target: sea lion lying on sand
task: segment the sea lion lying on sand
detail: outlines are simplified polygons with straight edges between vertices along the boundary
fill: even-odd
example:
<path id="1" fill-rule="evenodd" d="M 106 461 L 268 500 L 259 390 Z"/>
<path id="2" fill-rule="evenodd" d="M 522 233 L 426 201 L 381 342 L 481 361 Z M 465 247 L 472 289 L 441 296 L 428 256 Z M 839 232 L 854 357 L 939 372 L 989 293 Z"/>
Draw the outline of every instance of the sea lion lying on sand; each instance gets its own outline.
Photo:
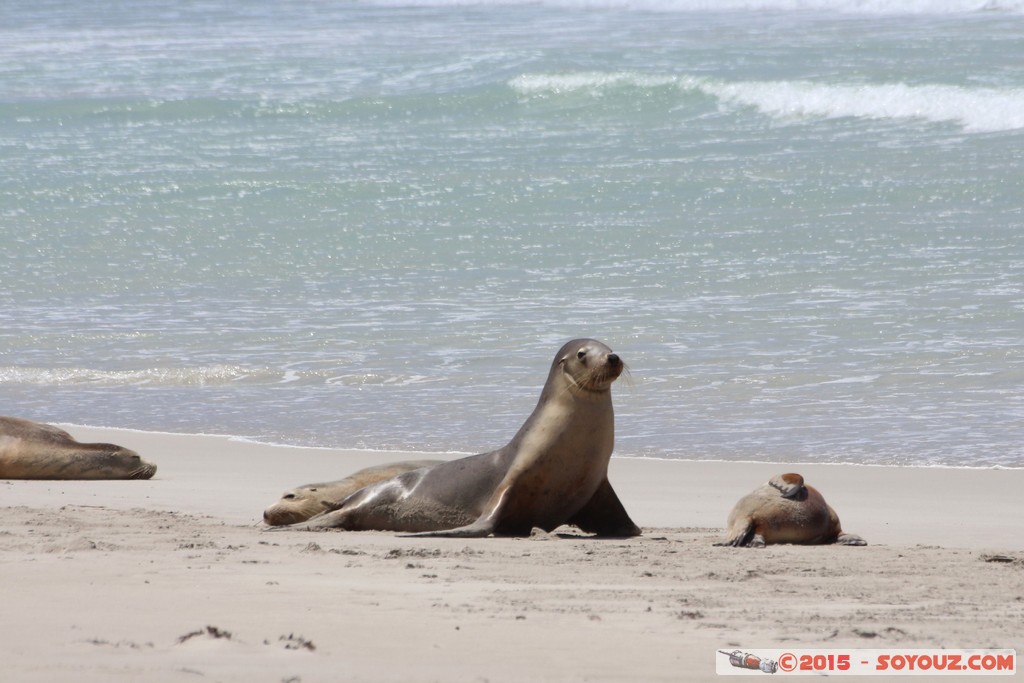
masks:
<path id="1" fill-rule="evenodd" d="M 95 480 L 124 479 L 149 479 L 156 473 L 156 466 L 143 460 L 136 452 L 118 445 L 102 443 L 79 443 L 67 432 L 50 425 L 12 417 L 0 417 L 0 479 Z"/>
<path id="2" fill-rule="evenodd" d="M 715 545 L 761 547 L 767 544 L 827 544 L 834 543 L 859 546 L 866 545 L 866 541 L 859 536 L 842 532 L 838 516 L 815 488 L 805 485 L 801 474 L 787 473 L 774 476 L 770 480 L 739 500 L 728 516 L 726 540 Z"/>
<path id="3" fill-rule="evenodd" d="M 438 460 L 413 460 L 373 466 L 362 469 L 345 478 L 336 481 L 308 484 L 297 487 L 284 493 L 279 500 L 264 511 L 263 518 L 265 523 L 272 526 L 296 524 L 307 520 L 328 510 L 336 509 L 343 500 L 353 493 L 371 484 L 394 477 L 399 474 L 423 468 L 429 468 L 444 461 Z"/>

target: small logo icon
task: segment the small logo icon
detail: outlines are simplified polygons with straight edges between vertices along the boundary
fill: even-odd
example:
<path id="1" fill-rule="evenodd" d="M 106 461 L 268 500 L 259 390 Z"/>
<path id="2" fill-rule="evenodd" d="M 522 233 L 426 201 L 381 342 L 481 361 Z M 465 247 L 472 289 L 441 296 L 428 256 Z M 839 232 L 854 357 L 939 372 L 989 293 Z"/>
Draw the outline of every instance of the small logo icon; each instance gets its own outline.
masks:
<path id="1" fill-rule="evenodd" d="M 775 660 L 759 657 L 755 655 L 737 650 L 730 652 L 720 650 L 719 653 L 729 657 L 729 663 L 734 667 L 746 669 L 759 670 L 765 673 L 773 674 L 777 672 L 778 666 Z"/>

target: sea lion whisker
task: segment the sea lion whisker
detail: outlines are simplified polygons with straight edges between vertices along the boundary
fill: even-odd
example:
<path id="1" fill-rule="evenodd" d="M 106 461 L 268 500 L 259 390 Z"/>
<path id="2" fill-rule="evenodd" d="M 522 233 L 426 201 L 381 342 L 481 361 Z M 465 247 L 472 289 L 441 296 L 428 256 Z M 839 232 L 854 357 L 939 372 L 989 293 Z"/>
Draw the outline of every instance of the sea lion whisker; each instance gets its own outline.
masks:
<path id="1" fill-rule="evenodd" d="M 603 363 L 587 366 L 584 372 L 576 378 L 570 373 L 566 373 L 570 385 L 589 392 L 602 392 L 607 390 L 608 386 L 623 373 L 627 371 L 627 367 L 616 354 L 608 353 Z"/>

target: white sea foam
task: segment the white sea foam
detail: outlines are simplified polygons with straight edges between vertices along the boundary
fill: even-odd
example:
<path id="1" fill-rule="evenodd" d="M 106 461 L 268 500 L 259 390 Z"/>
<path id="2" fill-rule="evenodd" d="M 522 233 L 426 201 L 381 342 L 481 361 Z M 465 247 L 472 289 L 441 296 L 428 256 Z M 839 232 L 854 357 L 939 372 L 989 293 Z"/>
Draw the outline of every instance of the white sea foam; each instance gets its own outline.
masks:
<path id="1" fill-rule="evenodd" d="M 985 12 L 1024 13 L 1024 0 L 371 0 L 368 4 L 392 6 L 437 7 L 538 5 L 557 8 L 601 10 L 629 10 L 645 12 L 688 13 L 769 11 L 774 12 L 823 12 L 858 15 L 946 15 Z"/>
<path id="2" fill-rule="evenodd" d="M 108 370 L 80 367 L 56 368 L 44 368 L 13 366 L 0 367 L 0 383 L 45 386 L 59 386 L 88 384 L 104 386 L 186 386 L 221 385 L 240 382 L 267 385 L 299 383 L 354 386 L 408 386 L 441 382 L 445 378 L 420 374 L 397 374 L 357 373 L 336 376 L 331 370 L 296 370 L 221 364 L 197 367 L 154 367 L 131 370 Z"/>
<path id="3" fill-rule="evenodd" d="M 516 91 L 523 94 L 533 94 L 548 93 L 559 94 L 577 91 L 598 91 L 602 89 L 620 87 L 655 88 L 669 86 L 681 86 L 698 83 L 697 79 L 683 77 L 651 75 L 633 72 L 577 72 L 564 74 L 527 74 L 512 79 L 508 84 Z"/>
<path id="4" fill-rule="evenodd" d="M 738 82 L 734 83 L 708 82 L 697 87 L 726 101 L 752 106 L 769 115 L 786 118 L 795 117 L 894 119 L 917 119 L 935 122 L 950 122 L 960 124 L 967 132 L 993 132 L 1024 128 L 1024 89 L 968 88 L 944 85 L 929 85 L 913 86 L 900 83 L 873 85 L 822 85 L 809 82 Z"/>
<path id="5" fill-rule="evenodd" d="M 821 84 L 808 81 L 725 81 L 687 76 L 670 76 L 625 72 L 606 73 L 594 72 L 579 72 L 567 74 L 530 74 L 511 79 L 509 86 L 526 96 L 546 93 L 557 94 L 585 91 L 596 93 L 623 87 L 650 89 L 674 86 L 684 90 L 701 92 L 725 103 L 754 107 L 764 113 L 781 119 L 822 118 L 916 119 L 940 123 L 947 122 L 960 124 L 966 132 L 991 132 L 1024 129 L 1024 88 L 972 88 L 948 85 L 909 85 L 902 83 L 853 85 L 841 84 Z"/>
<path id="6" fill-rule="evenodd" d="M 230 365 L 216 365 L 207 367 L 181 368 L 158 367 L 133 370 L 105 370 L 79 367 L 63 368 L 42 368 L 11 366 L 0 368 L 0 382 L 12 384 L 26 384 L 50 386 L 81 384 L 112 385 L 200 385 L 229 383 L 267 373 Z"/>

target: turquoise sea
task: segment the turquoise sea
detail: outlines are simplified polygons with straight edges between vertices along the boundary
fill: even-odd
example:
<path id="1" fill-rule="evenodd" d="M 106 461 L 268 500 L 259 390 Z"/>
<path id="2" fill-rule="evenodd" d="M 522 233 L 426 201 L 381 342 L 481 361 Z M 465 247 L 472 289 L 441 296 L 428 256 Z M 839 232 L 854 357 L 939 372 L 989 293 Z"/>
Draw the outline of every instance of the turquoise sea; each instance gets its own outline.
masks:
<path id="1" fill-rule="evenodd" d="M 402 0 L 372 2 L 320 0 L 5 0 L 0 5 L 0 413 L 45 421 L 193 433 L 216 433 L 297 445 L 477 452 L 505 444 L 534 406 L 554 352 L 567 339 L 590 335 L 617 349 L 632 371 L 615 389 L 618 455 L 662 458 L 1024 468 L 1024 2 L 1008 0 Z"/>

